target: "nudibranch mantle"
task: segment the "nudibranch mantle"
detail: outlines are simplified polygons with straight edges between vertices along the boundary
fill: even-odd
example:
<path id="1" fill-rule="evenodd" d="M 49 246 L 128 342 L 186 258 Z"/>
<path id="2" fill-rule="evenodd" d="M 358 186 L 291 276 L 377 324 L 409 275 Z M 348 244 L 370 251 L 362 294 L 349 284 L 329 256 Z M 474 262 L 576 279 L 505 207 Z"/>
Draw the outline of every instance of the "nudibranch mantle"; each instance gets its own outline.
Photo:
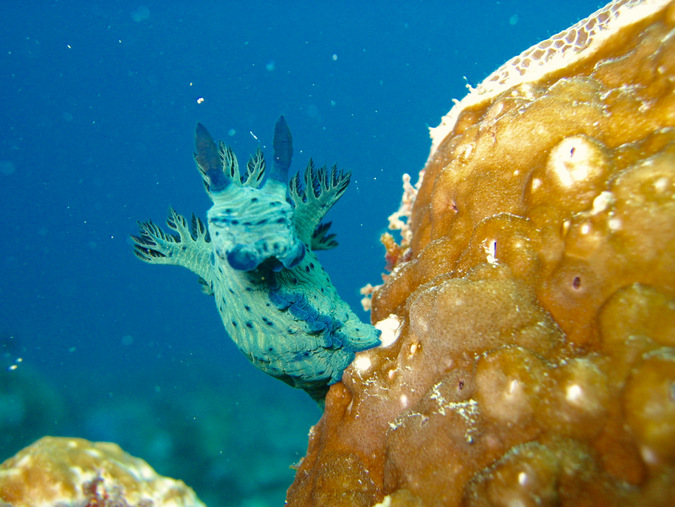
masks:
<path id="1" fill-rule="evenodd" d="M 256 366 L 267 373 L 305 391 L 321 404 L 330 384 L 340 381 L 343 371 L 353 360 L 356 352 L 380 345 L 379 331 L 359 319 L 339 296 L 328 275 L 319 263 L 314 251 L 336 247 L 335 234 L 327 234 L 330 223 L 321 223 L 324 216 L 343 194 L 349 182 L 350 174 L 323 167 L 316 169 L 310 160 L 302 181 L 298 173 L 287 184 L 288 172 L 292 157 L 292 138 L 283 115 L 275 126 L 273 167 L 269 171 L 260 148 L 250 159 L 245 168 L 240 168 L 233 151 L 222 143 L 218 147 L 206 129 L 199 123 L 196 129 L 196 162 L 213 205 L 207 216 L 208 227 L 194 214 L 190 222 L 172 209 L 166 222 L 173 233 L 166 233 L 152 222 L 139 223 L 140 236 L 133 236 L 135 254 L 142 260 L 151 263 L 184 266 L 198 275 L 206 293 L 213 294 L 225 328 L 242 353 Z"/>

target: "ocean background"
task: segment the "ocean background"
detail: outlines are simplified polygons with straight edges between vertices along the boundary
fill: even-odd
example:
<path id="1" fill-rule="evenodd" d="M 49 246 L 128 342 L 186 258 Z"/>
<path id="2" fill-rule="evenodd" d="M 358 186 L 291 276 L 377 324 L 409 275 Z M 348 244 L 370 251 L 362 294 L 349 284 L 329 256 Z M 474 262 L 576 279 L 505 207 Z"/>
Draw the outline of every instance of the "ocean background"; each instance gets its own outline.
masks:
<path id="1" fill-rule="evenodd" d="M 384 271 L 384 250 L 378 240 L 387 227 L 387 216 L 400 206 L 402 174 L 418 174 L 430 151 L 428 127 L 436 125 L 457 99 L 510 57 L 578 21 L 604 4 L 593 1 L 321 1 L 1 1 L 0 14 L 0 462 L 46 433 L 117 442 L 128 452 L 149 462 L 160 473 L 185 480 L 208 505 L 281 506 L 298 462 L 306 451 L 308 431 L 322 413 L 307 395 L 263 374 L 248 363 L 227 337 L 212 299 L 202 294 L 195 275 L 182 268 L 144 264 L 134 257 L 128 235 L 137 233 L 137 220 L 164 223 L 169 207 L 204 217 L 210 205 L 193 160 L 193 134 L 197 120 L 234 149 L 242 163 L 260 145 L 270 161 L 273 124 L 283 113 L 294 137 L 293 173 L 305 168 L 309 158 L 353 172 L 351 186 L 329 215 L 341 246 L 318 256 L 342 296 L 365 321 L 358 290 L 367 283 L 378 284 Z"/>

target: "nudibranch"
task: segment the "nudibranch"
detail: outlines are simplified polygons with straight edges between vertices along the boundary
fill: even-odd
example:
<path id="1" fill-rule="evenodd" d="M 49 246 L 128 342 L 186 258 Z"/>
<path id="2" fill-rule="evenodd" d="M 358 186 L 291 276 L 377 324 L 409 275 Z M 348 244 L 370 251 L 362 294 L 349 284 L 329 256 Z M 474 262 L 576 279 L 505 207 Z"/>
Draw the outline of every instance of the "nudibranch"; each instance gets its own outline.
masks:
<path id="1" fill-rule="evenodd" d="M 204 291 L 215 296 L 216 304 L 226 330 L 241 352 L 258 368 L 290 385 L 304 390 L 321 405 L 330 384 L 340 381 L 344 369 L 352 362 L 356 352 L 379 345 L 379 331 L 360 320 L 339 296 L 328 275 L 319 263 L 314 251 L 336 247 L 335 234 L 328 234 L 330 223 L 322 223 L 324 216 L 343 194 L 349 183 L 350 175 L 334 168 L 315 168 L 311 159 L 302 179 L 298 173 L 287 184 L 293 149 L 291 133 L 282 115 L 275 126 L 273 146 L 274 158 L 271 170 L 266 170 L 266 162 L 260 149 L 241 168 L 233 151 L 221 142 L 218 147 L 202 124 L 196 126 L 195 159 L 213 205 L 207 215 L 208 227 L 193 214 L 190 222 L 172 209 L 167 220 L 171 233 L 166 233 L 150 221 L 139 224 L 140 236 L 133 236 L 135 254 L 142 260 L 154 264 L 171 264 L 186 267 L 198 275 Z"/>

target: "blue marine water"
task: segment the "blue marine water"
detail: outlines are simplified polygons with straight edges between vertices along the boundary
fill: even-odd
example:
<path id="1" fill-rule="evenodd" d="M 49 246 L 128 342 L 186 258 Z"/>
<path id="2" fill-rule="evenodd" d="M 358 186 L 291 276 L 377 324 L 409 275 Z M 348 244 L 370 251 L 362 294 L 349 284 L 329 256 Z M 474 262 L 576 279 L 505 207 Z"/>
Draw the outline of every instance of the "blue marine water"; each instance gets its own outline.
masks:
<path id="1" fill-rule="evenodd" d="M 280 506 L 294 473 L 290 466 L 304 455 L 309 427 L 320 418 L 320 410 L 304 392 L 292 389 L 251 367 L 226 336 L 212 299 L 202 294 L 194 275 L 183 268 L 147 265 L 134 258 L 129 238 L 139 220 L 164 221 L 169 207 L 204 217 L 209 204 L 193 160 L 193 134 L 198 120 L 244 159 L 259 146 L 270 156 L 274 122 L 283 113 L 293 133 L 295 152 L 292 171 L 302 170 L 310 159 L 352 171 L 352 184 L 329 216 L 341 246 L 318 254 L 342 296 L 364 320 L 359 287 L 380 283 L 385 264 L 379 237 L 386 229 L 388 215 L 399 207 L 402 173 L 416 174 L 424 165 L 430 146 L 427 127 L 437 125 L 453 102 L 507 59 L 600 8 L 598 1 L 342 1 L 53 1 L 1 2 L 0 8 L 0 462 L 45 433 L 119 442 L 127 451 L 148 461 L 158 472 L 185 480 L 208 505 Z"/>

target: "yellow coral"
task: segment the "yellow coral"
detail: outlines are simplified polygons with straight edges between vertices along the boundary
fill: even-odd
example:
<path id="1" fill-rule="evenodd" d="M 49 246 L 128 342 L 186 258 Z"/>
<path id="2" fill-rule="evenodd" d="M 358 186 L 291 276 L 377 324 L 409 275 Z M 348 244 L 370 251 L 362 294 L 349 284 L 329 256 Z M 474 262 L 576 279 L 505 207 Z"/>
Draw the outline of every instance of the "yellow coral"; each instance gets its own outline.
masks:
<path id="1" fill-rule="evenodd" d="M 400 322 L 394 343 L 362 353 L 328 394 L 325 414 L 312 432 L 309 449 L 287 498 L 294 505 L 340 504 L 346 485 L 369 484 L 350 505 L 485 505 L 545 503 L 554 504 L 672 504 L 675 491 L 675 215 L 675 4 L 662 0 L 619 0 L 505 64 L 453 108 L 433 134 L 433 147 L 410 216 L 409 252 L 397 258 L 393 272 L 372 296 L 372 320 Z M 334 468 L 348 457 L 349 467 Z M 388 242 L 389 259 L 396 249 Z"/>
<path id="2" fill-rule="evenodd" d="M 0 503 L 5 502 L 14 507 L 34 507 L 59 505 L 68 506 L 83 505 L 102 506 L 184 506 L 199 507 L 204 505 L 196 496 L 193 490 L 180 481 L 160 476 L 143 460 L 129 455 L 114 443 L 92 442 L 79 438 L 43 437 L 0 465 Z"/>

